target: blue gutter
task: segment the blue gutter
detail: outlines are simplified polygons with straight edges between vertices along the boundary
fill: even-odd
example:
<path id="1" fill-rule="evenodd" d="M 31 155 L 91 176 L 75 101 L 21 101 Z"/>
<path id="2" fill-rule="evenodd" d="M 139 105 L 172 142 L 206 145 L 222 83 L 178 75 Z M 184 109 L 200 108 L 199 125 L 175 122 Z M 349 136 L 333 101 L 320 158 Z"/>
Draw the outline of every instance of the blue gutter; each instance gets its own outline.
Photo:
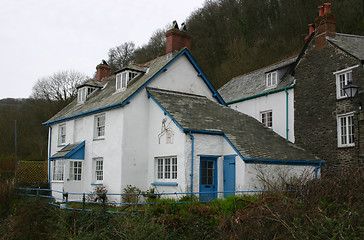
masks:
<path id="1" fill-rule="evenodd" d="M 293 85 L 286 87 L 277 89 L 270 91 L 254 95 L 240 99 L 235 100 L 228 102 L 227 101 L 227 105 L 229 105 L 235 103 L 241 102 L 252 99 L 263 96 L 267 96 L 267 95 L 283 91 L 286 91 L 288 89 L 294 88 L 295 85 Z"/>
<path id="2" fill-rule="evenodd" d="M 93 110 L 82 113 L 77 114 L 67 117 L 43 123 L 43 125 L 53 124 L 86 116 L 102 112 L 122 107 L 130 103 L 130 100 L 154 79 L 159 75 L 167 70 L 170 65 L 182 55 L 185 54 L 187 58 L 198 72 L 198 76 L 201 76 L 212 92 L 214 97 L 223 105 L 227 106 L 227 105 L 215 88 L 214 88 L 197 64 L 189 52 L 187 48 L 185 48 L 162 68 L 158 71 L 147 81 L 122 102 L 103 107 Z"/>
<path id="3" fill-rule="evenodd" d="M 194 156 L 194 137 L 191 132 L 191 131 L 188 133 L 191 137 L 191 195 L 193 192 L 193 172 Z"/>
<path id="4" fill-rule="evenodd" d="M 291 165 L 310 166 L 321 166 L 321 164 L 326 163 L 328 162 L 324 161 L 312 161 L 294 160 L 283 160 L 265 159 L 250 159 L 244 158 L 246 159 L 243 159 L 245 163 L 252 164 L 265 164 L 284 165 Z"/>
<path id="5" fill-rule="evenodd" d="M 51 171 L 50 167 L 51 151 L 52 135 L 52 126 L 50 125 L 48 125 L 50 133 L 49 134 L 49 152 L 48 156 L 49 154 L 48 159 L 48 181 L 50 185 L 51 183 Z"/>
<path id="6" fill-rule="evenodd" d="M 319 164 L 315 169 L 315 178 L 318 179 L 318 171 L 321 167 L 322 165 L 321 161 Z M 327 162 L 322 162 L 325 163 Z"/>
<path id="7" fill-rule="evenodd" d="M 287 89 L 284 90 L 286 94 L 286 139 L 289 140 L 289 124 L 288 126 L 289 121 L 288 112 L 289 114 L 288 102 L 289 98 L 288 97 L 289 93 L 288 93 Z"/>

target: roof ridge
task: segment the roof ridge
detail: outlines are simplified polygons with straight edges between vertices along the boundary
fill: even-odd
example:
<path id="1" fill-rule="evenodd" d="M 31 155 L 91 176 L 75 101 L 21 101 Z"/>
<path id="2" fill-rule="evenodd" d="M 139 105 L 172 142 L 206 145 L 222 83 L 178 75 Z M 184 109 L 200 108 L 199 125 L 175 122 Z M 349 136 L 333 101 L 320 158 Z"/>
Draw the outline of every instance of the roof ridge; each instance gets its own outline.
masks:
<path id="1" fill-rule="evenodd" d="M 300 54 L 295 54 L 297 55 L 294 55 L 290 57 L 288 57 L 278 61 L 278 62 L 273 63 L 267 66 L 262 67 L 258 69 L 256 69 L 247 73 L 245 73 L 243 74 L 232 78 L 231 80 L 244 76 L 248 75 L 261 70 L 266 68 L 271 67 L 278 64 L 282 63 L 286 61 L 294 58 L 298 56 Z"/>
<path id="2" fill-rule="evenodd" d="M 166 93 L 178 95 L 188 96 L 193 97 L 206 98 L 205 96 L 201 95 L 194 94 L 190 93 L 181 92 L 172 90 L 156 88 L 150 87 L 146 87 L 147 92 L 148 91 L 150 90 L 152 91 Z"/>
<path id="3" fill-rule="evenodd" d="M 351 34 L 339 33 L 335 33 L 336 35 L 348 37 L 357 37 L 364 38 L 364 36 Z M 331 37 L 334 38 L 336 37 Z"/>

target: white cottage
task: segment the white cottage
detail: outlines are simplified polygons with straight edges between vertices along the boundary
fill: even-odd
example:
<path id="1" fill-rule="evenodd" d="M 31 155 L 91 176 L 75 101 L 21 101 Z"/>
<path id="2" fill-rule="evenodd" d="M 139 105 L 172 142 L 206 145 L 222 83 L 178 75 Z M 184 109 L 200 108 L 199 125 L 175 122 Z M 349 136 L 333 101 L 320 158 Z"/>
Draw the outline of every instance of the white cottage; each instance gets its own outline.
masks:
<path id="1" fill-rule="evenodd" d="M 288 170 L 291 175 L 297 176 L 306 171 L 312 177 L 317 176 L 322 162 L 304 150 L 295 146 L 261 124 L 253 118 L 229 108 L 195 62 L 187 48 L 180 48 L 189 45 L 189 36 L 177 27 L 167 32 L 167 54 L 143 65 L 133 64 L 109 77 L 110 69 L 106 64 L 97 65 L 96 80 L 91 80 L 78 87 L 78 98 L 45 123 L 49 128 L 49 179 L 52 189 L 61 192 L 91 192 L 96 185 L 104 185 L 110 193 L 121 193 L 128 184 L 144 190 L 155 188 L 159 192 L 198 192 L 207 193 L 207 199 L 216 198 L 218 191 L 255 190 L 261 187 L 256 175 L 260 170 L 269 171 L 278 168 Z M 72 199 L 82 196 L 70 195 Z"/>
<path id="2" fill-rule="evenodd" d="M 219 92 L 228 105 L 232 108 L 255 118 L 266 126 L 291 142 L 295 142 L 294 135 L 294 87 L 295 81 L 293 76 L 291 76 L 290 71 L 298 56 L 295 56 L 243 75 L 235 77 L 219 89 Z"/>

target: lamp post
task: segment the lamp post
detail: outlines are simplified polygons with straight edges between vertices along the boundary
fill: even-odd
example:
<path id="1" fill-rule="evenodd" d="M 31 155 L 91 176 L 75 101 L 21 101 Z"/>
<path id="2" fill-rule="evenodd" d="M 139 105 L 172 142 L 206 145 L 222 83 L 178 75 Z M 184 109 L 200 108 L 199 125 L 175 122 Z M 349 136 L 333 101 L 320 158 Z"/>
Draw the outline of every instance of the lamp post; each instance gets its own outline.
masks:
<path id="1" fill-rule="evenodd" d="M 345 85 L 344 85 L 343 89 L 348 98 L 354 98 L 356 94 L 359 87 L 351 82 L 352 81 L 347 81 L 349 82 Z M 358 163 L 360 164 L 360 144 L 360 112 L 358 114 Z M 358 104 L 359 108 L 359 111 L 363 110 L 362 109 L 362 106 L 360 100 Z"/>
<path id="2" fill-rule="evenodd" d="M 344 85 L 343 90 L 344 90 L 346 95 L 350 98 L 353 98 L 356 94 L 357 91 L 359 87 L 351 82 L 352 81 L 348 81 L 348 84 L 346 85 Z"/>

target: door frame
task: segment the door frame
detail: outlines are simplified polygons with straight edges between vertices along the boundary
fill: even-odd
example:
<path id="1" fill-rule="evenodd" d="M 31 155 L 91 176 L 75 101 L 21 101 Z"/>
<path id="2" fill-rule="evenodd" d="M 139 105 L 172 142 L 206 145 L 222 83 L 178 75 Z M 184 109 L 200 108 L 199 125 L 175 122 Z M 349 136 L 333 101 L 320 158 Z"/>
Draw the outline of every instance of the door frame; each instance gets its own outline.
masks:
<path id="1" fill-rule="evenodd" d="M 205 201 L 210 201 L 217 198 L 218 182 L 218 158 L 222 156 L 208 155 L 197 155 L 200 156 L 200 160 L 199 179 L 199 184 L 200 200 L 204 201 L 203 199 L 204 197 L 208 199 Z M 214 174 L 213 179 L 213 183 L 215 184 L 204 184 L 207 185 L 212 185 L 212 191 L 206 191 L 206 194 L 204 193 L 205 191 L 203 191 L 204 189 L 202 182 L 202 162 L 205 161 L 213 161 L 214 165 L 214 169 L 213 174 Z"/>

